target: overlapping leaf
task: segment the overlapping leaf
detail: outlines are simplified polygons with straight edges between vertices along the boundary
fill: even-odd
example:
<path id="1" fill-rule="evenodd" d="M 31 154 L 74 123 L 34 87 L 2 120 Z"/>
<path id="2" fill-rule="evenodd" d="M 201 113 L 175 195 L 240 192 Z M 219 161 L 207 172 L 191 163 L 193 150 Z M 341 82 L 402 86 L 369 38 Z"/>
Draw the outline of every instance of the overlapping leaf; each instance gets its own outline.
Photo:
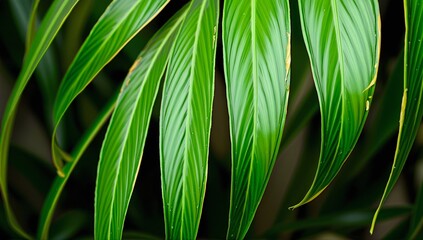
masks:
<path id="1" fill-rule="evenodd" d="M 153 107 L 171 48 L 180 25 L 185 16 L 186 8 L 185 8 L 158 31 L 138 57 L 125 80 L 105 138 L 101 152 L 97 178 L 95 204 L 95 238 L 100 239 L 121 239 L 124 221 L 140 165 Z"/>
<path id="2" fill-rule="evenodd" d="M 231 196 L 228 233 L 226 238 L 233 239 L 242 239 L 246 234 L 252 221 L 267 184 L 279 150 L 286 113 L 290 79 L 290 18 L 288 1 L 264 0 L 227 0 L 224 7 L 223 28 L 223 39 L 225 71 L 230 122 L 232 149 L 232 173 Z"/>
<path id="3" fill-rule="evenodd" d="M 63 175 L 62 168 L 62 159 L 64 156 L 56 140 L 56 132 L 62 118 L 69 106 L 76 97 L 90 82 L 101 69 L 124 47 L 126 43 L 160 12 L 163 8 L 170 0 L 115 0 L 109 6 L 102 16 L 93 28 L 90 34 L 84 43 L 67 72 L 59 89 L 54 108 L 54 114 L 53 119 L 55 127 L 53 132 L 52 151 L 54 163 L 58 171 L 59 175 Z"/>
<path id="4" fill-rule="evenodd" d="M 361 132 L 367 116 L 372 98 L 376 81 L 379 58 L 380 40 L 380 22 L 378 4 L 376 0 L 361 1 L 339 0 L 323 0 L 319 1 L 299 0 L 299 5 L 303 34 L 306 45 L 310 58 L 315 84 L 318 94 L 320 104 L 322 124 L 322 136 L 321 151 L 318 168 L 312 186 L 302 201 L 293 207 L 297 207 L 314 199 L 326 188 L 337 174 L 354 147 Z"/>
<path id="5" fill-rule="evenodd" d="M 31 238 L 19 225 L 10 206 L 7 185 L 7 160 L 14 120 L 20 98 L 30 78 L 59 30 L 69 14 L 78 1 L 79 0 L 56 0 L 51 6 L 48 11 L 39 28 L 25 57 L 22 68 L 7 104 L 3 117 L 0 140 L 0 184 L 2 196 L 8 219 L 13 229 L 21 236 L 25 238 Z"/>
<path id="6" fill-rule="evenodd" d="M 390 176 L 380 203 L 374 217 L 370 231 L 373 232 L 378 213 L 381 207 L 397 181 L 404 166 L 417 134 L 423 114 L 422 102 L 423 98 L 423 35 L 423 2 L 419 0 L 404 0 L 406 30 L 404 60 L 404 90 L 400 117 L 399 136 L 398 134 L 397 144 L 394 161 Z"/>
<path id="7" fill-rule="evenodd" d="M 214 74 L 219 6 L 219 0 L 193 0 L 191 4 L 176 41 L 169 61 L 169 65 L 164 86 L 160 120 L 160 144 L 162 191 L 166 232 L 166 237 L 170 239 L 195 239 L 198 230 L 205 192 L 207 176 L 207 164 L 208 160 L 212 105 L 214 90 Z"/>
<path id="8" fill-rule="evenodd" d="M 40 218 L 37 234 L 37 239 L 48 239 L 50 227 L 57 204 L 65 186 L 69 178 L 79 161 L 85 151 L 98 133 L 102 127 L 107 121 L 112 113 L 115 106 L 116 98 L 114 96 L 99 115 L 90 128 L 86 132 L 79 143 L 72 152 L 71 156 L 74 160 L 64 166 L 63 170 L 64 174 L 64 177 L 57 176 L 53 183 L 52 187 L 50 189 L 43 206 Z"/>

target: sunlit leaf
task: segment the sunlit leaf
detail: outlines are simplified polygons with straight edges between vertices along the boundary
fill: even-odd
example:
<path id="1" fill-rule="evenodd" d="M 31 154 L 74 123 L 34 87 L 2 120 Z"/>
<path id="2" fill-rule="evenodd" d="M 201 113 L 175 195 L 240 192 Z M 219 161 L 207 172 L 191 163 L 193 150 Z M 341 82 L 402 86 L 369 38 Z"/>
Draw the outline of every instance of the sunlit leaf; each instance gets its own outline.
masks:
<path id="1" fill-rule="evenodd" d="M 368 114 L 373 95 L 379 60 L 380 38 L 380 21 L 378 4 L 376 0 L 362 1 L 338 0 L 325 0 L 319 1 L 299 0 L 299 6 L 304 39 L 309 53 L 315 83 L 320 103 L 322 126 L 322 136 L 321 151 L 318 168 L 312 185 L 303 200 L 292 208 L 300 206 L 314 199 L 327 187 L 334 178 L 355 146 Z"/>
<path id="2" fill-rule="evenodd" d="M 191 4 L 176 41 L 170 57 L 168 69 L 164 86 L 160 120 L 160 154 L 162 186 L 162 192 L 166 233 L 166 237 L 170 239 L 195 239 L 198 230 L 205 192 L 207 176 L 212 104 L 214 93 L 214 74 L 219 4 L 219 0 L 194 0 Z"/>
<path id="3" fill-rule="evenodd" d="M 121 239 L 124 221 L 140 166 L 152 111 L 171 48 L 180 25 L 185 16 L 185 8 L 158 31 L 138 57 L 131 69 L 123 84 L 116 108 L 111 120 L 102 148 L 98 170 L 95 201 L 95 239 Z"/>
<path id="4" fill-rule="evenodd" d="M 406 31 L 404 57 L 404 90 L 401 109 L 399 131 L 394 161 L 387 185 L 373 220 L 370 232 L 373 232 L 379 211 L 394 186 L 400 175 L 418 132 L 423 114 L 422 100 L 423 92 L 423 6 L 423 2 L 419 0 L 405 0 L 404 2 Z"/>
<path id="5" fill-rule="evenodd" d="M 3 117 L 2 122 L 0 141 L 0 186 L 7 217 L 12 227 L 21 237 L 30 238 L 30 237 L 19 225 L 10 206 L 7 185 L 7 166 L 8 152 L 10 144 L 10 140 L 12 133 L 14 120 L 20 98 L 31 76 L 65 20 L 74 7 L 78 0 L 56 0 L 51 6 L 41 24 L 25 57 L 22 68 L 7 104 Z"/>
<path id="6" fill-rule="evenodd" d="M 52 149 L 53 161 L 57 169 L 59 175 L 63 176 L 62 168 L 63 164 L 62 159 L 67 160 L 57 143 L 56 135 L 57 129 L 63 116 L 72 102 L 94 78 L 98 73 L 125 45 L 132 38 L 161 11 L 170 0 L 157 0 L 153 1 L 139 0 L 130 1 L 126 0 L 115 0 L 109 6 L 98 21 L 85 41 L 66 74 L 59 89 L 55 103 L 53 119 L 54 123 L 54 129 L 52 143 Z"/>
<path id="7" fill-rule="evenodd" d="M 74 160 L 64 166 L 63 170 L 64 174 L 64 177 L 55 176 L 56 177 L 50 189 L 42 208 L 38 229 L 37 234 L 37 239 L 48 239 L 49 235 L 49 232 L 54 213 L 55 210 L 60 197 L 67 182 L 74 169 L 78 163 L 83 154 L 100 130 L 102 126 L 106 123 L 112 113 L 115 106 L 116 98 L 117 97 L 113 97 L 109 102 L 104 109 L 93 123 L 91 127 L 86 132 L 70 155 Z"/>
<path id="8" fill-rule="evenodd" d="M 279 151 L 283 128 L 285 121 L 290 80 L 290 65 L 291 61 L 290 44 L 290 18 L 288 1 L 263 0 L 259 1 L 230 0 L 225 1 L 223 23 L 223 34 L 224 60 L 231 134 L 232 150 L 232 172 L 231 197 L 228 232 L 226 236 L 230 239 L 242 239 L 246 234 L 252 221 L 267 184 Z"/>

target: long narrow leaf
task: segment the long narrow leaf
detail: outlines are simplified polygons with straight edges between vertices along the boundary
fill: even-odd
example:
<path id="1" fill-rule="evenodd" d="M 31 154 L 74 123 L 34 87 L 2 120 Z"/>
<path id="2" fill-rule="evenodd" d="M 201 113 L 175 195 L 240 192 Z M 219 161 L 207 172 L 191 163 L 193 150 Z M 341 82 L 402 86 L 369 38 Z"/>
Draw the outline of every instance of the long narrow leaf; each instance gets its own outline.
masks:
<path id="1" fill-rule="evenodd" d="M 123 84 L 120 96 L 103 144 L 98 169 L 95 203 L 95 238 L 100 239 L 121 239 L 124 221 L 140 165 L 152 111 L 171 48 L 180 25 L 185 16 L 186 7 L 158 31 L 137 59 Z"/>
<path id="2" fill-rule="evenodd" d="M 404 54 L 404 90 L 401 109 L 399 131 L 394 161 L 388 182 L 377 210 L 374 216 L 370 232 L 373 232 L 377 217 L 379 211 L 397 181 L 404 166 L 417 134 L 423 114 L 423 109 L 422 105 L 423 97 L 423 12 L 423 4 L 421 0 L 404 0 L 406 30 Z"/>
<path id="3" fill-rule="evenodd" d="M 229 223 L 227 238 L 232 239 L 242 239 L 246 234 L 252 221 L 265 189 L 279 151 L 283 128 L 285 122 L 290 80 L 290 17 L 288 1 L 284 0 L 225 0 L 223 23 L 223 33 L 224 61 L 230 122 L 232 149 L 232 175 Z"/>
<path id="4" fill-rule="evenodd" d="M 219 6 L 219 0 L 194 0 L 191 4 L 176 41 L 170 57 L 168 70 L 164 86 L 160 120 L 160 144 L 162 191 L 166 233 L 166 237 L 170 239 L 195 239 L 198 230 L 205 192 L 207 176 L 212 104 L 214 92 L 214 74 Z"/>
<path id="5" fill-rule="evenodd" d="M 161 11 L 170 0 L 115 0 L 109 6 L 102 16 L 93 28 L 74 60 L 67 72 L 59 89 L 54 108 L 54 116 L 53 114 L 54 127 L 52 143 L 52 149 L 53 161 L 58 171 L 58 174 L 63 176 L 62 167 L 62 151 L 57 143 L 56 136 L 57 129 L 63 116 L 72 102 L 92 80 L 97 74 L 125 45 L 132 38 Z"/>
<path id="6" fill-rule="evenodd" d="M 104 109 L 93 123 L 91 127 L 87 131 L 81 139 L 79 143 L 72 152 L 71 157 L 75 160 L 70 163 L 66 164 L 63 169 L 64 177 L 56 177 L 43 205 L 37 233 L 37 239 L 48 239 L 50 227 L 57 204 L 59 200 L 61 194 L 68 180 L 74 169 L 78 163 L 83 154 L 100 130 L 102 126 L 106 123 L 112 112 L 115 106 L 116 98 L 117 97 L 113 97 L 109 102 Z"/>
<path id="7" fill-rule="evenodd" d="M 3 117 L 0 140 L 0 186 L 7 217 L 9 222 L 14 230 L 21 236 L 25 238 L 31 238 L 21 227 L 17 221 L 10 206 L 7 185 L 7 166 L 8 152 L 10 144 L 10 140 L 12 133 L 14 120 L 20 98 L 31 76 L 47 50 L 63 23 L 78 1 L 79 0 L 56 0 L 49 9 L 39 28 L 29 49 L 25 57 L 22 68 L 7 104 Z"/>
<path id="8" fill-rule="evenodd" d="M 300 206 L 314 199 L 327 187 L 334 178 L 355 146 L 368 114 L 376 81 L 379 60 L 380 38 L 380 21 L 378 4 L 376 0 L 357 1 L 343 0 L 323 0 L 319 1 L 299 0 L 299 6 L 304 39 L 309 53 L 315 84 L 318 94 L 321 112 L 322 128 L 321 154 L 317 171 L 311 187 L 303 200 L 292 208 Z"/>

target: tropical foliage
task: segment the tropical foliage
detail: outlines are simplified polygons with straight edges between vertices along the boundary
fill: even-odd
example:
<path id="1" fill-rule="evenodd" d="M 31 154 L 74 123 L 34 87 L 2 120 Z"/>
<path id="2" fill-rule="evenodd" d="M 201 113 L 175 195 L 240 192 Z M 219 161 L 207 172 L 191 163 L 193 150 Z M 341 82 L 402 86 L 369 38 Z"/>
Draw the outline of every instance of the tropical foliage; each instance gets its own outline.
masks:
<path id="1" fill-rule="evenodd" d="M 100 1 L 56 0 L 52 1 L 10 0 L 1 2 L 0 103 L 2 120 L 0 142 L 1 238 L 50 239 L 88 238 L 105 239 L 135 238 L 194 239 L 198 237 L 240 239 L 248 237 L 272 238 L 362 238 L 375 234 L 377 238 L 395 239 L 399 238 L 416 239 L 422 237 L 423 217 L 423 135 L 421 131 L 423 84 L 423 2 L 419 0 L 235 0 L 199 0 L 181 1 L 159 0 L 126 0 Z"/>

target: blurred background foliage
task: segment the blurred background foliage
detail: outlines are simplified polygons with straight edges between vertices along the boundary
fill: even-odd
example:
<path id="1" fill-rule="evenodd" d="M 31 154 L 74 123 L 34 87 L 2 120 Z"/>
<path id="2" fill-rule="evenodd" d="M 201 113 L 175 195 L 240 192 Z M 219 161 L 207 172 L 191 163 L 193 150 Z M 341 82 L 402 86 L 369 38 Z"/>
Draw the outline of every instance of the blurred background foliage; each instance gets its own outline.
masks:
<path id="1" fill-rule="evenodd" d="M 280 155 L 248 236 L 252 238 L 309 239 L 398 239 L 407 236 L 411 222 L 420 222 L 413 218 L 413 208 L 417 208 L 417 198 L 423 178 L 423 132 L 420 131 L 403 173 L 382 211 L 373 237 L 368 234 L 373 214 L 387 181 L 394 156 L 403 83 L 403 73 L 404 17 L 402 1 L 394 0 L 379 0 L 382 20 L 382 43 L 379 75 L 373 105 L 358 144 L 337 178 L 324 193 L 313 202 L 294 211 L 289 211 L 288 207 L 299 201 L 312 181 L 317 165 L 320 143 L 320 118 L 317 99 L 301 31 L 296 0 L 291 0 L 292 26 L 292 75 L 290 101 Z M 77 5 L 41 63 L 26 90 L 20 105 L 10 153 L 9 182 L 11 201 L 20 221 L 31 233 L 35 233 L 42 205 L 56 173 L 51 161 L 49 138 L 52 132 L 51 113 L 55 96 L 59 83 L 80 46 L 92 27 L 108 5 L 108 1 L 83 0 Z M 217 55 L 215 97 L 214 103 L 208 181 L 203 213 L 198 237 L 225 238 L 229 205 L 230 179 L 230 142 L 221 46 L 219 40 Z M 61 130 L 63 145 L 69 150 L 74 146 L 107 101 L 120 86 L 136 57 L 154 32 L 188 1 L 171 1 L 169 5 L 117 55 L 78 99 L 67 116 Z M 161 200 L 158 132 L 159 126 L 158 119 L 159 108 L 156 103 L 144 152 L 143 161 L 126 219 L 124 239 L 164 238 L 163 212 Z M 93 230 L 94 193 L 98 157 L 105 130 L 103 129 L 85 153 L 62 194 L 54 219 L 50 235 L 51 239 L 91 238 Z M 1 0 L 0 5 L 0 119 L 4 110 L 5 103 L 20 69 L 25 50 L 26 31 L 33 0 Z M 4 209 L 0 207 L 0 239 L 7 239 L 16 237 L 9 227 L 4 215 Z M 39 3 L 38 17 L 42 18 L 52 1 L 46 0 Z"/>

